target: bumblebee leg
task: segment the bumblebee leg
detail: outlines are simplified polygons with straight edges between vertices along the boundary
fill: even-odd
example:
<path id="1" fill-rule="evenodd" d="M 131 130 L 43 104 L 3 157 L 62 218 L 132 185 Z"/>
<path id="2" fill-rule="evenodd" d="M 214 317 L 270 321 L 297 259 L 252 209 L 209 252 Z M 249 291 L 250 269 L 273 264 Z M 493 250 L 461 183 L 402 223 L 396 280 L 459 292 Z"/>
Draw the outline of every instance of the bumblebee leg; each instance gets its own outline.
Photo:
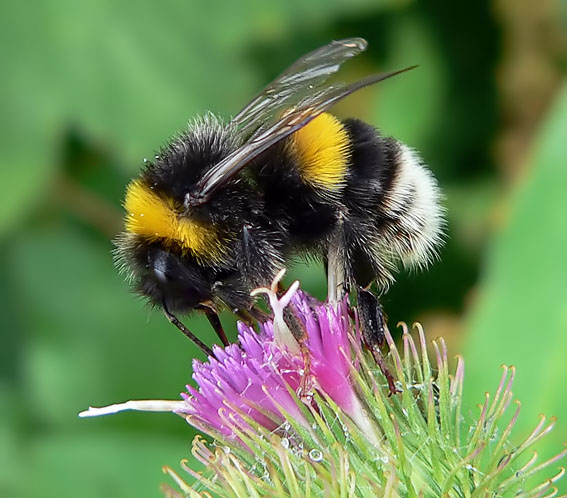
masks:
<path id="1" fill-rule="evenodd" d="M 267 321 L 271 318 L 269 314 L 257 306 L 255 305 L 254 305 L 248 310 L 251 316 L 257 321 L 262 323 Z"/>
<path id="2" fill-rule="evenodd" d="M 163 305 L 163 311 L 168 320 L 175 326 L 185 335 L 191 340 L 203 351 L 205 355 L 209 356 L 213 356 L 213 351 L 206 345 L 196 336 L 192 332 L 188 330 L 185 326 L 176 316 L 169 312 L 164 302 Z"/>
<path id="3" fill-rule="evenodd" d="M 328 302 L 334 304 L 341 300 L 345 291 L 344 243 L 343 222 L 342 216 L 337 222 L 337 226 L 328 247 L 326 265 L 328 284 Z"/>
<path id="4" fill-rule="evenodd" d="M 230 343 L 223 328 L 219 317 L 217 313 L 210 305 L 201 302 L 201 306 L 198 308 L 203 310 L 209 322 L 215 331 L 222 343 L 226 348 Z"/>
<path id="5" fill-rule="evenodd" d="M 250 326 L 253 326 L 255 322 L 254 317 L 248 310 L 239 308 L 237 308 L 232 311 L 238 316 L 238 317 L 241 321 Z"/>
<path id="6" fill-rule="evenodd" d="M 366 289 L 359 287 L 358 292 L 358 307 L 363 340 L 366 346 L 371 352 L 382 373 L 386 378 L 388 383 L 390 396 L 400 392 L 395 385 L 395 380 L 392 374 L 388 369 L 381 351 L 381 347 L 385 344 L 385 333 L 386 323 L 384 314 L 381 306 L 378 300 L 373 293 Z"/>
<path id="7" fill-rule="evenodd" d="M 382 308 L 378 300 L 373 293 L 359 286 L 358 291 L 358 306 L 364 342 L 368 346 L 375 346 L 380 347 L 384 345 L 385 341 L 385 321 Z"/>
<path id="8" fill-rule="evenodd" d="M 310 401 L 312 397 L 311 390 L 312 392 L 311 375 L 311 359 L 309 351 L 305 343 L 305 340 L 300 340 L 299 343 L 302 359 L 304 363 L 304 367 L 298 394 L 299 398 L 305 401 Z"/>
<path id="9" fill-rule="evenodd" d="M 299 398 L 307 402 L 311 400 L 312 395 L 311 394 L 312 389 L 311 380 L 311 358 L 307 344 L 306 346 L 307 332 L 303 323 L 297 315 L 293 305 L 290 305 L 284 309 L 284 319 L 296 341 L 298 342 L 304 366 L 298 393 Z"/>
<path id="10" fill-rule="evenodd" d="M 258 307 L 253 305 L 247 309 L 241 308 L 237 308 L 233 310 L 235 314 L 239 317 L 239 319 L 248 325 L 252 326 L 256 324 L 256 322 L 267 322 L 270 318 L 269 314 L 268 314 Z"/>

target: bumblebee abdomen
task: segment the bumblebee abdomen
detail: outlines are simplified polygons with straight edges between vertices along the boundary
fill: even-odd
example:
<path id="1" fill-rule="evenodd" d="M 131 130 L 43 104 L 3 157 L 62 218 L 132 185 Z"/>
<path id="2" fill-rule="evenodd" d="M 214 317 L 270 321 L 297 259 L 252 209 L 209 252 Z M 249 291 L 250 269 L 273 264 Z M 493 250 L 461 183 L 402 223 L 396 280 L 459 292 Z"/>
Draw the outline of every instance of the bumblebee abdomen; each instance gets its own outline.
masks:
<path id="1" fill-rule="evenodd" d="M 392 250 L 398 254 L 402 263 L 409 267 L 425 267 L 436 255 L 443 238 L 444 220 L 444 210 L 442 206 L 440 189 L 433 175 L 416 152 L 406 145 L 396 141 L 389 160 L 394 164 L 391 184 L 384 193 L 380 206 L 380 216 L 377 220 L 377 227 L 380 232 L 387 234 Z M 382 242 L 376 248 L 381 251 L 386 250 Z"/>
<path id="2" fill-rule="evenodd" d="M 399 264 L 408 267 L 424 267 L 435 258 L 437 250 L 442 241 L 444 222 L 440 191 L 434 178 L 417 153 L 402 143 L 390 137 L 384 137 L 373 127 L 358 120 L 350 119 L 344 122 L 350 136 L 351 154 L 350 172 L 342 200 L 346 212 L 345 235 L 345 244 L 351 248 L 351 256 L 358 268 L 351 268 L 351 275 L 361 274 L 360 267 L 371 268 L 380 287 L 385 288 L 394 280 L 393 273 Z"/>

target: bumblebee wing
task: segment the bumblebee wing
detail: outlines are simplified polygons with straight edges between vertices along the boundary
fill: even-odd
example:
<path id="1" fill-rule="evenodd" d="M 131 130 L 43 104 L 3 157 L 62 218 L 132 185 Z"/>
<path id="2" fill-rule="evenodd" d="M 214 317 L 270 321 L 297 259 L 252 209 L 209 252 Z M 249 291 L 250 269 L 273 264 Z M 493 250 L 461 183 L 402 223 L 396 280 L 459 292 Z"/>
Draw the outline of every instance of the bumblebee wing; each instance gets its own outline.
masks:
<path id="1" fill-rule="evenodd" d="M 195 190 L 186 195 L 186 206 L 196 206 L 207 202 L 218 188 L 244 168 L 251 161 L 277 143 L 295 132 L 340 100 L 360 89 L 414 68 L 416 65 L 398 71 L 373 75 L 348 85 L 338 84 L 321 88 L 316 92 L 304 97 L 296 106 L 285 110 L 280 119 L 270 126 L 261 128 L 245 143 L 205 173 L 197 185 Z"/>
<path id="2" fill-rule="evenodd" d="M 242 136 L 248 137 L 262 125 L 275 121 L 282 110 L 293 107 L 308 95 L 316 93 L 322 84 L 333 74 L 338 71 L 342 63 L 365 50 L 368 42 L 361 38 L 351 38 L 332 42 L 309 53 L 300 58 L 270 83 L 246 106 L 233 118 L 232 122 Z"/>

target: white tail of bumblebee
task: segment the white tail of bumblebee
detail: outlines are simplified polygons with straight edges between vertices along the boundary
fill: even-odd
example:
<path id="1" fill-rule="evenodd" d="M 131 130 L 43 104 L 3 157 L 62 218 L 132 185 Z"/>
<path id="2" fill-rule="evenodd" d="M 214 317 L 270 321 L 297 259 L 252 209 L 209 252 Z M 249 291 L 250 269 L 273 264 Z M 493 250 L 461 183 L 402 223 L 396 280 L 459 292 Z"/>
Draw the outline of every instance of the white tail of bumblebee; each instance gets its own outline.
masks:
<path id="1" fill-rule="evenodd" d="M 417 152 L 397 141 L 391 159 L 395 165 L 392 181 L 383 198 L 377 237 L 374 241 L 374 251 L 383 268 L 377 284 L 386 289 L 393 280 L 392 272 L 399 264 L 410 269 L 427 267 L 438 255 L 438 251 L 443 242 L 445 222 L 441 191 L 432 173 L 426 168 Z"/>

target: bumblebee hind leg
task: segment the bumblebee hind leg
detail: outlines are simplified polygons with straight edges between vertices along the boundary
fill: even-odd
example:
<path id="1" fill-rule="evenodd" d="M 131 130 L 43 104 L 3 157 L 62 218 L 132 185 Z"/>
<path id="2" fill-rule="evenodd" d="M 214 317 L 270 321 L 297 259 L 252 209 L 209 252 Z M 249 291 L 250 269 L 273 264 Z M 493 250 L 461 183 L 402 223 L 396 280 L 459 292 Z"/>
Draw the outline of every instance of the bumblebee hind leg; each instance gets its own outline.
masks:
<path id="1" fill-rule="evenodd" d="M 370 291 L 359 286 L 358 291 L 358 310 L 362 334 L 365 345 L 371 352 L 375 360 L 388 383 L 390 396 L 400 392 L 395 385 L 395 379 L 386 364 L 381 349 L 385 342 L 386 319 L 381 305 L 377 297 Z"/>
<path id="2" fill-rule="evenodd" d="M 350 280 L 354 281 L 357 291 L 357 306 L 363 340 L 365 347 L 370 350 L 382 373 L 386 377 L 391 395 L 400 392 L 395 385 L 395 379 L 387 367 L 381 351 L 386 341 L 385 333 L 387 325 L 386 317 L 378 298 L 374 293 L 369 290 L 376 277 L 376 268 L 369 256 L 360 246 L 355 246 L 349 259 L 350 263 L 348 270 L 350 274 Z"/>

